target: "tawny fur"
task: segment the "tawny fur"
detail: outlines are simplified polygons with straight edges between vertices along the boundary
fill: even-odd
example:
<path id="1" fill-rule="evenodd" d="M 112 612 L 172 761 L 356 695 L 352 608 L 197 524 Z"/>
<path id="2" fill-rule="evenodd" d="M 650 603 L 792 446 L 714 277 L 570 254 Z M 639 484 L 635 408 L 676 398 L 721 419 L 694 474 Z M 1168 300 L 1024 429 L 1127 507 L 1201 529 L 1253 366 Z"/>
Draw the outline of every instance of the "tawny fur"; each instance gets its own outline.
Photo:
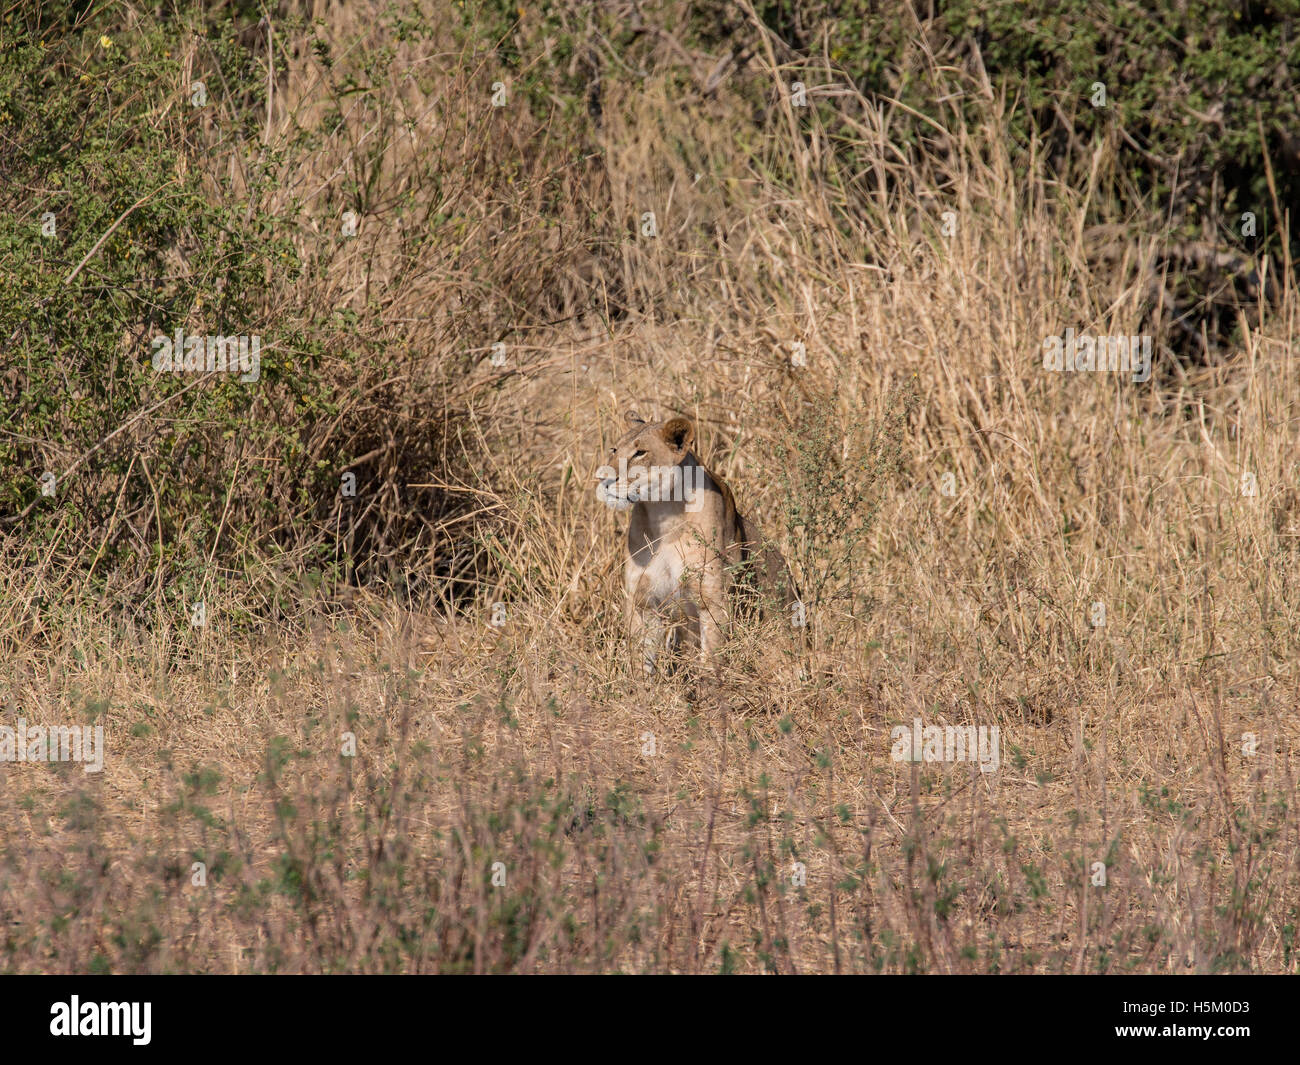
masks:
<path id="1" fill-rule="evenodd" d="M 737 597 L 737 577 L 762 594 L 789 607 L 798 595 L 784 561 L 776 550 L 763 544 L 758 530 L 737 511 L 731 489 L 703 466 L 691 448 L 695 438 L 695 426 L 684 416 L 650 424 L 628 412 L 626 433 L 610 451 L 608 466 L 601 469 L 600 497 L 615 509 L 631 509 L 624 574 L 626 626 L 635 652 L 647 672 L 653 672 L 659 651 L 691 642 L 706 662 L 716 654 L 729 627 Z"/>

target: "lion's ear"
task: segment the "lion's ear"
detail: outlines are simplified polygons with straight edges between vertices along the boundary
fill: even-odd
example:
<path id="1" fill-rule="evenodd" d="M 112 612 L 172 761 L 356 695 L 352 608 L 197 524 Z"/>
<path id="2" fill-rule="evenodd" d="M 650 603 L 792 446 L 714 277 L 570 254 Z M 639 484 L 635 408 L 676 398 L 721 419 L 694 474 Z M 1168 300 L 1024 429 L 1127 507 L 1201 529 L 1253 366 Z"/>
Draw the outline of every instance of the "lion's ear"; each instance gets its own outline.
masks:
<path id="1" fill-rule="evenodd" d="M 639 417 L 635 411 L 630 410 L 625 413 L 625 421 L 629 426 L 645 424 L 644 420 Z"/>
<path id="2" fill-rule="evenodd" d="M 664 423 L 661 431 L 664 442 L 677 454 L 684 454 L 692 445 L 695 435 L 695 429 L 693 424 L 688 418 L 678 416 Z"/>

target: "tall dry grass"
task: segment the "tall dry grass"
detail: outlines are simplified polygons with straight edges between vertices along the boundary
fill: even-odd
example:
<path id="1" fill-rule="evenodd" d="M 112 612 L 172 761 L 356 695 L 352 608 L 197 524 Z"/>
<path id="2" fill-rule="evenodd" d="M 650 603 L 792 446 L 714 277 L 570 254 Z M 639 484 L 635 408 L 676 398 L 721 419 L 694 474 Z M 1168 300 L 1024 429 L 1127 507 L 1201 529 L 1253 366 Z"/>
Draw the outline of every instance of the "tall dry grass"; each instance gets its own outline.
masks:
<path id="1" fill-rule="evenodd" d="M 902 112 L 856 94 L 830 62 L 793 66 L 750 13 L 742 30 L 753 57 L 728 73 L 663 30 L 645 57 L 645 77 L 606 75 L 589 143 L 547 140 L 559 117 L 532 102 L 490 108 L 491 59 L 451 33 L 401 44 L 357 6 L 319 6 L 322 34 L 352 63 L 391 46 L 387 75 L 359 92 L 315 151 L 287 151 L 273 196 L 321 210 L 294 233 L 313 270 L 268 292 L 267 321 L 351 311 L 374 355 L 362 367 L 375 392 L 347 437 L 321 437 L 322 454 L 361 455 L 357 510 L 337 516 L 339 550 L 363 557 L 354 585 L 313 586 L 288 563 L 278 585 L 287 621 L 237 633 L 238 584 L 212 592 L 204 629 L 165 609 L 144 621 L 68 590 L 57 568 L 5 570 L 0 588 L 6 710 L 34 722 L 103 721 L 111 754 L 101 776 L 70 767 L 0 766 L 0 890 L 5 968 L 22 971 L 593 971 L 966 972 L 1293 971 L 1300 884 L 1294 766 L 1297 741 L 1296 281 L 1291 262 L 1259 262 L 1267 297 L 1230 358 L 1194 367 L 1178 362 L 1159 333 L 1153 381 L 1042 370 L 1045 335 L 1144 333 L 1156 262 L 1170 239 L 1157 204 L 1116 233 L 1095 226 L 1097 183 L 1071 183 L 1007 134 L 1008 102 L 974 72 L 938 62 L 918 36 L 909 60 L 937 91 L 983 98 L 985 121 L 940 123 L 914 152 L 899 147 Z M 795 563 L 809 596 L 810 652 L 794 655 L 777 622 L 737 628 L 717 669 L 640 678 L 620 632 L 621 521 L 594 500 L 591 476 L 627 408 L 695 418 L 704 458 Z M 890 728 L 914 720 L 1000 728 L 1001 769 L 892 761 Z M 270 147 L 319 126 L 331 106 L 313 50 L 291 38 L 267 124 Z M 338 193 L 347 172 L 365 177 L 359 236 L 320 260 L 317 236 L 349 203 Z M 797 74 L 828 107 L 792 108 L 784 88 Z M 421 240 L 434 215 L 458 219 L 454 242 Z M 1078 164 L 1104 176 L 1115 147 L 1099 140 Z"/>

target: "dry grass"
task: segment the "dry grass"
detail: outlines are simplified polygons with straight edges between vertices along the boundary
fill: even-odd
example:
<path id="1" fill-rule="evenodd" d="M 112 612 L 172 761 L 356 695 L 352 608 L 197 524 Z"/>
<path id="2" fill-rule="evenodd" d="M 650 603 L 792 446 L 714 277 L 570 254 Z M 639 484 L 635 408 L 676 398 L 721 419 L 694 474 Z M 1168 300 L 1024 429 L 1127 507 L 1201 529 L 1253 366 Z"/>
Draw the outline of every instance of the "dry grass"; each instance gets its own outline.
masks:
<path id="1" fill-rule="evenodd" d="M 373 340 L 390 337 L 411 433 L 450 409 L 466 463 L 451 519 L 405 514 L 413 539 L 383 548 L 417 572 L 463 552 L 457 610 L 434 589 L 415 598 L 373 580 L 366 592 L 299 590 L 295 627 L 236 632 L 237 593 L 214 595 L 201 631 L 161 609 L 148 625 L 70 593 L 56 566 L 0 574 L 4 706 L 32 722 L 69 723 L 100 713 L 110 743 L 107 768 L 0 766 L 0 913 L 8 927 L 2 967 L 22 971 L 779 971 L 962 972 L 1293 971 L 1300 903 L 1297 700 L 1297 294 L 1290 263 L 1266 264 L 1273 298 L 1229 359 L 1191 368 L 1161 353 L 1152 383 L 1041 369 L 1042 338 L 1066 331 L 1141 334 L 1160 215 L 1132 221 L 1116 257 L 1097 256 L 1089 193 L 1009 154 L 1003 103 L 988 93 L 986 123 L 940 130 L 914 161 L 896 148 L 891 110 L 872 100 L 836 97 L 836 122 L 785 106 L 774 87 L 793 76 L 752 24 L 757 54 L 746 70 L 705 95 L 709 56 L 680 57 L 636 83 L 608 78 L 597 142 L 581 155 L 544 144 L 544 119 L 475 105 L 490 80 L 480 55 L 402 44 L 392 65 L 423 73 L 374 88 L 320 155 L 290 158 L 282 187 L 323 185 L 377 116 L 437 113 L 439 131 L 385 142 L 358 242 L 321 269 L 329 287 L 269 297 L 358 310 Z M 810 653 L 798 657 L 775 625 L 737 630 L 717 672 L 638 678 L 620 633 L 621 522 L 596 503 L 590 478 L 625 408 L 696 418 L 705 456 L 813 586 Z M 1000 727 L 1001 769 L 891 761 L 890 728 L 912 722 Z M 395 207 L 409 191 L 425 207 L 435 178 L 446 210 L 468 219 L 461 249 L 400 246 Z M 274 114 L 280 134 L 312 121 L 311 63 L 299 49 Z M 384 508 L 411 507 L 394 438 L 358 489 Z M 926 61 L 914 59 L 938 84 L 983 93 L 977 78 Z M 496 309 L 474 298 L 471 260 L 498 280 Z M 508 335 L 507 366 L 456 361 Z M 766 92 L 761 138 L 736 132 Z M 56 623 L 28 606 L 35 595 L 66 601 Z M 826 522 L 842 498 L 875 520 Z M 655 211 L 657 237 L 638 235 L 643 212 Z M 207 862 L 207 886 L 191 884 L 191 862 Z M 356 758 L 339 757 L 344 732 L 356 733 Z M 793 342 L 806 345 L 807 367 L 790 366 Z M 361 29 L 333 14 L 338 41 Z M 453 404 L 432 390 L 453 379 Z"/>

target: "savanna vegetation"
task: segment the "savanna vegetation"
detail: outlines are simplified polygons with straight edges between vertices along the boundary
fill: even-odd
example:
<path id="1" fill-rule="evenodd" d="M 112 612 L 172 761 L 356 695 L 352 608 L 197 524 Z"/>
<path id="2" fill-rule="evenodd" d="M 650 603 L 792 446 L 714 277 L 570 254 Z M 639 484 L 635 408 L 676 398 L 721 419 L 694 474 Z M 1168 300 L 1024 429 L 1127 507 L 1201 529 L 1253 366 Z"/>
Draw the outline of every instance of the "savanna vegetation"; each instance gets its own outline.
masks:
<path id="1" fill-rule="evenodd" d="M 1297 0 L 1028 0 L 1024 3 L 704 0 L 117 2 L 17 0 L 0 21 L 0 725 L 102 725 L 104 768 L 0 760 L 0 972 L 1295 972 L 1300 921 L 1300 468 L 1298 21 Z M 641 677 L 621 631 L 624 523 L 595 499 L 593 475 L 628 410 L 695 419 L 701 454 L 789 559 L 804 592 L 806 641 L 779 614 L 738 624 L 718 666 Z M 1068 335 L 1150 337 L 1151 375 L 1044 369 L 1045 342 Z M 895 760 L 894 728 L 928 725 L 998 729 L 999 765 Z M 258 337 L 256 371 L 158 369 L 159 338 Z"/>

